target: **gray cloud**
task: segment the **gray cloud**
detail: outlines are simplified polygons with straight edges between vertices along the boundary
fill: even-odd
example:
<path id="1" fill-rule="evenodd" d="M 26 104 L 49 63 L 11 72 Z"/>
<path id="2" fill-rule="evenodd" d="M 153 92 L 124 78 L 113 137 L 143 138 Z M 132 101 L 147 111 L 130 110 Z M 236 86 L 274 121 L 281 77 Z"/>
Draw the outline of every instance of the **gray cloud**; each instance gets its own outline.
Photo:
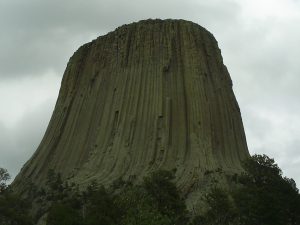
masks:
<path id="1" fill-rule="evenodd" d="M 299 171 L 300 165 L 299 141 L 300 129 L 300 105 L 299 101 L 300 91 L 298 87 L 300 80 L 299 76 L 300 70 L 300 65 L 297 61 L 300 50 L 298 43 L 300 39 L 300 32 L 296 27 L 300 20 L 300 15 L 295 13 L 300 9 L 299 2 L 295 4 L 288 0 L 287 4 L 292 4 L 286 13 L 282 7 L 283 15 L 269 13 L 269 16 L 263 18 L 247 15 L 247 22 L 240 20 L 240 26 L 235 30 L 235 35 L 229 34 L 224 34 L 221 45 L 225 58 L 225 62 L 229 68 L 234 84 L 235 91 L 240 104 L 250 152 L 253 153 L 267 154 L 276 160 L 286 176 L 294 178 L 299 185 L 300 179 Z"/>
<path id="2" fill-rule="evenodd" d="M 16 1 L 3 0 L 0 9 L 0 28 L 5 29 L 0 38 L 0 77 L 10 77 L 29 75 L 38 75 L 48 70 L 53 70 L 61 74 L 66 64 L 67 59 L 79 46 L 88 41 L 123 24 L 143 19 L 152 18 L 182 18 L 196 21 L 199 20 L 199 16 L 205 20 L 201 22 L 206 23 L 212 19 L 217 13 L 219 22 L 223 24 L 229 21 L 236 10 L 238 4 L 229 1 L 225 8 L 214 7 L 214 5 L 219 3 L 219 0 L 215 0 L 210 3 L 198 3 L 194 1 L 185 1 L 184 5 L 181 1 L 167 0 L 155 5 L 155 2 L 143 0 L 127 1 L 92 0 L 84 3 L 80 0 L 72 0 L 62 2 L 57 0 L 49 1 L 30 0 L 28 1 L 14 0 Z"/>
<path id="3" fill-rule="evenodd" d="M 22 110 L 13 104 L 16 111 L 23 115 L 13 126 L 6 120 L 14 120 L 15 112 L 9 117 L 9 113 L 1 113 L 1 110 L 8 110 L 6 105 L 0 106 L 0 142 L 0 149 L 1 153 L 0 166 L 4 165 L 15 174 L 36 148 L 40 141 L 50 117 L 54 104 L 53 92 L 58 93 L 59 80 L 67 63 L 68 59 L 79 46 L 123 24 L 149 18 L 180 18 L 193 21 L 205 27 L 214 34 L 219 43 L 225 62 L 233 79 L 234 89 L 239 102 L 242 113 L 250 151 L 254 153 L 266 153 L 277 160 L 287 176 L 294 177 L 300 184 L 300 176 L 297 172 L 300 168 L 299 136 L 300 118 L 299 88 L 300 78 L 300 65 L 298 61 L 300 33 L 298 26 L 300 22 L 300 1 L 289 0 L 272 2 L 272 8 L 268 5 L 272 1 L 266 0 L 213 0 L 209 1 L 199 0 L 168 0 L 162 1 L 134 0 L 130 1 L 112 0 L 68 0 L 64 1 L 52 0 L 41 1 L 37 0 L 1 0 L 0 5 L 0 25 L 1 29 L 0 44 L 0 88 L 3 81 L 6 91 L 15 90 L 7 80 L 17 81 L 21 78 L 32 79 L 32 84 L 38 84 L 39 80 L 50 72 L 56 79 L 51 80 L 52 86 L 41 95 L 44 103 L 30 105 L 30 109 Z M 27 94 L 33 98 L 37 95 L 32 92 Z M 17 101 L 15 96 L 11 101 Z M 6 100 L 4 104 L 10 104 Z"/>
<path id="4" fill-rule="evenodd" d="M 248 141 L 250 145 L 252 153 L 263 153 L 275 158 L 276 161 L 283 170 L 285 176 L 292 177 L 299 183 L 300 156 L 299 151 L 300 144 L 299 140 L 300 132 L 300 124 L 299 115 L 300 111 L 292 112 L 288 110 L 274 110 L 273 108 L 263 107 L 259 107 L 255 108 L 252 106 L 245 108 L 245 115 L 244 124 L 245 124 Z"/>
<path id="5" fill-rule="evenodd" d="M 37 108 L 27 112 L 23 115 L 21 119 L 17 122 L 15 126 L 9 128 L 4 126 L 3 123 L 0 123 L 0 149 L 1 153 L 0 162 L 0 167 L 7 168 L 13 177 L 18 173 L 21 167 L 31 156 L 37 147 L 42 138 L 49 121 L 53 108 L 54 103 L 54 99 L 48 99 L 37 107 Z"/>

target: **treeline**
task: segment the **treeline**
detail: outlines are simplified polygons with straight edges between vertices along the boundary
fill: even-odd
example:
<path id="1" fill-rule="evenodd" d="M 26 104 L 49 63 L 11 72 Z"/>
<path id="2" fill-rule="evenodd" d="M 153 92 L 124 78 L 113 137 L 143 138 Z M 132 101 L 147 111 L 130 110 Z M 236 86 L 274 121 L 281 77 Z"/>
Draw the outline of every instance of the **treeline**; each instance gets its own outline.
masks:
<path id="1" fill-rule="evenodd" d="M 188 220 L 184 202 L 172 181 L 174 178 L 173 172 L 163 171 L 158 171 L 145 178 L 141 185 L 134 185 L 129 182 L 124 182 L 121 180 L 116 181 L 111 188 L 106 189 L 102 186 L 99 187 L 95 181 L 83 192 L 71 190 L 73 187 L 63 185 L 59 175 L 53 174 L 54 179 L 49 183 L 51 195 L 49 199 L 53 202 L 48 213 L 47 221 L 47 225 L 135 225 L 186 224 Z M 71 196 L 67 193 L 73 193 Z"/>
<path id="2" fill-rule="evenodd" d="M 230 190 L 225 190 L 219 187 L 214 187 L 206 197 L 209 208 L 205 215 L 196 217 L 193 225 L 281 225 L 300 225 L 300 196 L 294 180 L 282 176 L 282 172 L 274 160 L 265 155 L 255 155 L 245 161 L 243 165 L 245 172 L 240 175 L 231 176 L 231 179 L 234 184 Z"/>
<path id="3" fill-rule="evenodd" d="M 36 212 L 37 218 L 46 213 L 47 225 L 300 225 L 300 196 L 294 180 L 282 176 L 282 172 L 274 161 L 265 155 L 255 155 L 244 162 L 244 173 L 230 177 L 231 188 L 224 189 L 217 184 L 205 196 L 205 201 L 207 205 L 205 213 L 191 218 L 184 201 L 174 183 L 174 173 L 169 171 L 157 171 L 144 178 L 143 182 L 139 186 L 118 179 L 108 190 L 94 182 L 89 185 L 85 191 L 80 191 L 76 185 L 63 182 L 60 175 L 53 171 L 49 171 L 47 185 L 39 190 L 33 187 L 30 191 L 32 197 L 47 204 Z M 1 191 L 0 196 L 0 225 L 32 225 L 34 218 L 28 216 L 29 203 L 15 196 L 5 185 L 5 179 L 0 182 Z"/>

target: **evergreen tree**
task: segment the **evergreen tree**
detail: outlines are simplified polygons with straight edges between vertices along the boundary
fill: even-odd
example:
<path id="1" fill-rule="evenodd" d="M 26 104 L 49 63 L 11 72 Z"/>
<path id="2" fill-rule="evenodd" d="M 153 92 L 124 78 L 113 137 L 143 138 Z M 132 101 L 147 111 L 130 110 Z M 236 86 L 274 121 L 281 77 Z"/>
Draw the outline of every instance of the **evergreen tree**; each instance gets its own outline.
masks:
<path id="1" fill-rule="evenodd" d="M 239 176 L 239 182 L 243 185 L 234 192 L 232 193 L 241 218 L 243 223 L 247 225 L 259 224 L 266 225 L 292 225 L 300 224 L 299 214 L 300 210 L 300 205 L 299 192 L 294 181 L 288 178 L 282 177 L 282 172 L 274 160 L 265 155 L 255 155 L 245 161 L 244 165 L 245 173 Z"/>
<path id="2" fill-rule="evenodd" d="M 7 170 L 3 168 L 0 168 L 0 193 L 4 191 L 5 190 L 7 186 L 6 184 L 7 182 L 10 178 L 10 176 Z"/>
<path id="3" fill-rule="evenodd" d="M 30 207 L 30 206 L 29 202 L 21 198 L 17 195 L 12 192 L 10 188 L 6 185 L 6 183 L 10 178 L 10 176 L 6 169 L 0 168 L 0 225 L 32 225 L 32 221 L 29 215 L 28 209 L 29 211 Z"/>

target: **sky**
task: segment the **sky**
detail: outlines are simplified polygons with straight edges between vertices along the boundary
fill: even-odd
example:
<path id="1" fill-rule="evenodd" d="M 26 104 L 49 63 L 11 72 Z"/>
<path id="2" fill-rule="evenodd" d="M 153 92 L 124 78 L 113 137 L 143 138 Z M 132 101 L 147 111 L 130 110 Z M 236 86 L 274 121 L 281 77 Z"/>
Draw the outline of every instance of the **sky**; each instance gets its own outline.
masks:
<path id="1" fill-rule="evenodd" d="M 58 94 L 63 73 L 70 57 L 81 45 L 109 32 L 121 25 L 149 18 L 174 19 L 183 19 L 195 22 L 206 28 L 215 36 L 221 49 L 223 58 L 233 81 L 233 88 L 240 106 L 250 154 L 265 154 L 275 159 L 285 176 L 295 179 L 299 188 L 300 184 L 300 67 L 299 59 L 300 47 L 300 0 L 163 0 L 63 0 L 0 0 L 0 166 L 7 169 L 13 178 L 34 152 L 41 141 L 53 111 Z"/>

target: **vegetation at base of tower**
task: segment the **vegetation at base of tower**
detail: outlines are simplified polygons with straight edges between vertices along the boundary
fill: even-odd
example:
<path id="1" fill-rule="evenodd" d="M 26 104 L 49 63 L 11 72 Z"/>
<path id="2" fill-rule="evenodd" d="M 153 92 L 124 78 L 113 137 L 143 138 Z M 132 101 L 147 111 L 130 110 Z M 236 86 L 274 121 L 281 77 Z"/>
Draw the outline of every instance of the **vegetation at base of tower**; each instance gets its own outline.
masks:
<path id="1" fill-rule="evenodd" d="M 33 225 L 31 217 L 29 216 L 29 212 L 30 204 L 26 200 L 22 199 L 17 195 L 12 192 L 10 188 L 6 185 L 7 181 L 9 181 L 10 177 L 10 176 L 6 169 L 2 168 L 0 168 L 0 225 Z"/>
<path id="2" fill-rule="evenodd" d="M 282 171 L 274 161 L 274 160 L 265 155 L 253 155 L 250 160 L 245 161 L 244 165 L 245 173 L 244 173 L 238 177 L 238 182 L 242 185 L 235 191 L 233 191 L 232 196 L 239 211 L 241 223 L 246 225 L 250 224 L 279 225 L 293 225 L 300 224 L 300 196 L 294 180 L 282 176 Z"/>
<path id="3" fill-rule="evenodd" d="M 282 172 L 273 159 L 265 155 L 255 155 L 244 162 L 244 173 L 231 177 L 232 183 L 232 188 L 226 190 L 217 185 L 205 196 L 207 211 L 203 214 L 190 219 L 182 195 L 173 182 L 174 173 L 169 171 L 157 171 L 144 178 L 143 182 L 139 185 L 133 185 L 132 183 L 119 180 L 107 189 L 93 181 L 83 193 L 75 184 L 63 183 L 61 176 L 50 170 L 48 175 L 48 179 L 45 187 L 39 190 L 32 185 L 30 195 L 38 201 L 48 203 L 39 210 L 37 218 L 47 212 L 47 225 L 170 225 L 251 225 L 255 224 L 266 225 L 300 225 L 300 196 L 294 180 L 282 176 Z M 28 225 L 35 224 L 28 215 L 29 203 L 13 194 L 6 185 L 9 175 L 5 169 L 7 175 L 1 180 L 2 186 L 0 197 L 0 225 Z"/>
<path id="4" fill-rule="evenodd" d="M 300 195 L 294 180 L 282 176 L 282 172 L 274 160 L 265 155 L 255 155 L 245 161 L 243 166 L 245 171 L 244 173 L 232 177 L 235 183 L 235 187 L 229 191 L 216 187 L 208 194 L 206 198 L 209 208 L 205 215 L 196 217 L 193 222 L 194 225 L 208 225 L 212 224 L 217 225 L 251 225 L 255 224 L 266 225 L 300 225 Z"/>
<path id="5" fill-rule="evenodd" d="M 117 182 L 122 185 L 117 191 L 114 183 L 114 189 L 106 189 L 101 186 L 99 187 L 94 181 L 84 192 L 80 192 L 70 197 L 58 193 L 63 191 L 61 180 L 50 171 L 50 186 L 58 189 L 51 189 L 53 202 L 48 213 L 47 224 L 52 225 L 120 225 L 182 225 L 187 224 L 187 213 L 184 201 L 180 196 L 179 192 L 173 182 L 174 176 L 173 172 L 163 171 L 157 171 L 146 177 L 141 185 L 133 185 L 128 182 Z"/>
<path id="6" fill-rule="evenodd" d="M 222 189 L 217 187 L 216 187 L 211 190 L 211 192 L 207 194 L 206 199 L 207 204 L 209 208 L 205 215 L 197 216 L 193 219 L 192 225 L 212 225 L 210 224 L 217 225 L 236 225 L 240 224 L 239 221 L 238 210 L 235 206 L 234 202 L 229 193 Z"/>

